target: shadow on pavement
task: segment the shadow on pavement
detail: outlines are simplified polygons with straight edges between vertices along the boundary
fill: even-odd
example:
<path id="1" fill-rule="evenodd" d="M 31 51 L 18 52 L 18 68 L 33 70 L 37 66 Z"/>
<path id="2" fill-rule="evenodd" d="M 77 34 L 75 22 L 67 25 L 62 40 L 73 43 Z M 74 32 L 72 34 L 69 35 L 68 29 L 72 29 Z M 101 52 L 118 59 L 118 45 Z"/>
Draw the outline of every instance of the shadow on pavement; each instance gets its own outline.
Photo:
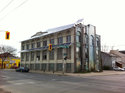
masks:
<path id="1" fill-rule="evenodd" d="M 0 88 L 0 93 L 12 93 L 8 91 L 3 90 L 5 89 Z"/>
<path id="2" fill-rule="evenodd" d="M 4 81 L 2 77 L 2 73 L 0 71 L 0 93 L 12 93 L 10 91 L 6 91 L 2 88 L 1 87 L 2 84 L 3 86 L 4 82 Z"/>

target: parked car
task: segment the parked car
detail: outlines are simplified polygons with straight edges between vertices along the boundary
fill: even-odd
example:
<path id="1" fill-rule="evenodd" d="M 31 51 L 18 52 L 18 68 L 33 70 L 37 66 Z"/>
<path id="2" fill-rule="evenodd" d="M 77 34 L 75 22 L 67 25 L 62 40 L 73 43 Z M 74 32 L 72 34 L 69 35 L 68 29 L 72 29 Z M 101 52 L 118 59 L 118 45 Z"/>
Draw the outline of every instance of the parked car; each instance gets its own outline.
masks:
<path id="1" fill-rule="evenodd" d="M 17 69 L 19 67 L 15 66 L 12 66 L 11 69 Z"/>
<path id="2" fill-rule="evenodd" d="M 125 69 L 124 68 L 116 67 L 118 68 L 112 68 L 116 71 L 125 71 Z"/>
<path id="3" fill-rule="evenodd" d="M 29 72 L 29 68 L 27 67 L 20 67 L 16 69 L 16 72 Z"/>
<path id="4" fill-rule="evenodd" d="M 125 70 L 125 67 L 122 68 Z"/>

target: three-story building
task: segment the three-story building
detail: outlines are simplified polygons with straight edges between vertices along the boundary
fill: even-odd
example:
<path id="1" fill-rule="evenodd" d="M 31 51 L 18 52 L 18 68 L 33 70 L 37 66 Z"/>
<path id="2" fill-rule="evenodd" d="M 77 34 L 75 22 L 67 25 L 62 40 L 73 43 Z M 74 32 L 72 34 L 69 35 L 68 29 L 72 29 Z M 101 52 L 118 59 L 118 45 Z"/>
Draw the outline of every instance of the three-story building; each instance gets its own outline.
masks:
<path id="1" fill-rule="evenodd" d="M 58 71 L 63 72 L 61 71 L 67 72 L 71 72 L 90 71 L 100 71 L 102 70 L 102 66 L 100 52 L 100 36 L 96 34 L 96 30 L 95 26 L 89 25 L 84 25 L 81 23 L 73 23 L 75 24 L 71 24 L 55 28 L 46 30 L 45 32 L 39 32 L 34 35 L 29 39 L 25 40 L 21 42 L 21 66 L 26 66 L 30 68 L 32 70 L 53 71 Z M 52 44 L 52 50 L 48 49 L 50 44 Z"/>

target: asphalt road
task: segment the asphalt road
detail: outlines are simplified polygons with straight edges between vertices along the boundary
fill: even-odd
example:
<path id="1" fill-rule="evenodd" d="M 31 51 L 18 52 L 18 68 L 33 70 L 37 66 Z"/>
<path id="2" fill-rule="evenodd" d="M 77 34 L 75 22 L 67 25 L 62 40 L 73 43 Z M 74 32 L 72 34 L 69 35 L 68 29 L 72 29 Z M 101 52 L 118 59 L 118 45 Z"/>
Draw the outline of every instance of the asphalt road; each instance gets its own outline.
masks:
<path id="1" fill-rule="evenodd" d="M 3 88 L 8 91 L 10 91 L 13 93 L 125 93 L 125 75 L 116 75 L 100 76 L 96 76 L 78 77 L 68 76 L 50 75 L 46 74 L 32 73 L 23 73 L 11 71 L 6 70 L 2 70 L 1 72 L 0 70 L 0 75 L 2 82 Z"/>

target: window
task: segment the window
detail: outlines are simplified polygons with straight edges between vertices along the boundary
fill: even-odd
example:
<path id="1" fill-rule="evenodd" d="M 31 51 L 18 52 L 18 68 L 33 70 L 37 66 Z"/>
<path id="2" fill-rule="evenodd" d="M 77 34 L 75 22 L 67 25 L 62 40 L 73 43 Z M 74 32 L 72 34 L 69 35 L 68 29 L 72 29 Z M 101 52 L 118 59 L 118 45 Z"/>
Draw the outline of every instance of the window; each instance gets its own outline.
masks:
<path id="1" fill-rule="evenodd" d="M 41 45 L 40 42 L 37 42 L 37 47 L 38 49 Z"/>
<path id="2" fill-rule="evenodd" d="M 87 45 L 89 41 L 88 40 L 88 36 L 89 35 L 85 34 L 85 42 Z"/>
<path id="3" fill-rule="evenodd" d="M 40 59 L 40 51 L 37 51 L 36 54 L 37 61 L 41 60 Z"/>
<path id="4" fill-rule="evenodd" d="M 97 41 L 97 47 L 100 47 L 100 43 L 101 42 Z"/>
<path id="5" fill-rule="evenodd" d="M 45 41 L 43 41 L 43 46 L 47 46 L 47 40 Z"/>
<path id="6" fill-rule="evenodd" d="M 22 50 L 26 49 L 25 48 L 24 44 L 23 46 L 22 44 Z"/>
<path id="7" fill-rule="evenodd" d="M 34 52 L 31 52 L 31 61 L 34 61 Z"/>
<path id="8" fill-rule="evenodd" d="M 80 42 L 80 32 L 78 30 L 76 33 L 76 42 Z"/>
<path id="9" fill-rule="evenodd" d="M 26 61 L 29 61 L 29 53 L 26 53 Z"/>
<path id="10" fill-rule="evenodd" d="M 33 48 L 35 48 L 35 43 L 32 43 L 31 46 Z"/>
<path id="11" fill-rule="evenodd" d="M 24 53 L 21 53 L 21 61 L 24 61 Z"/>
<path id="12" fill-rule="evenodd" d="M 54 39 L 51 39 L 50 42 L 50 44 L 54 44 Z"/>
<path id="13" fill-rule="evenodd" d="M 100 45 L 100 41 L 98 37 L 96 39 L 96 44 L 98 45 L 96 45 L 99 49 Z"/>
<path id="14" fill-rule="evenodd" d="M 57 71 L 62 71 L 63 69 L 63 64 L 61 63 L 57 63 L 57 66 L 56 64 Z"/>
<path id="15" fill-rule="evenodd" d="M 58 40 L 58 44 L 62 44 L 63 42 L 63 37 L 59 37 Z"/>
<path id="16" fill-rule="evenodd" d="M 47 64 L 42 63 L 41 67 L 42 65 L 42 70 L 45 71 L 47 67 Z"/>
<path id="17" fill-rule="evenodd" d="M 62 48 L 58 48 L 57 51 L 57 59 L 63 59 L 63 49 Z"/>
<path id="18" fill-rule="evenodd" d="M 50 63 L 49 66 L 49 71 L 54 71 L 54 63 Z"/>
<path id="19" fill-rule="evenodd" d="M 47 60 L 47 51 L 45 49 L 42 53 L 42 58 L 43 60 Z"/>
<path id="20" fill-rule="evenodd" d="M 71 63 L 66 63 L 66 72 L 71 72 Z"/>
<path id="21" fill-rule="evenodd" d="M 66 38 L 67 43 L 70 43 L 71 41 L 71 35 L 68 35 Z"/>
<path id="22" fill-rule="evenodd" d="M 89 58 L 88 52 L 85 52 L 85 58 Z"/>
<path id="23" fill-rule="evenodd" d="M 29 49 L 29 44 L 27 44 L 26 47 L 26 49 Z"/>
<path id="24" fill-rule="evenodd" d="M 96 52 L 97 58 L 99 54 L 99 51 L 97 49 Z"/>
<path id="25" fill-rule="evenodd" d="M 54 60 L 54 48 L 53 50 L 49 52 L 49 58 L 50 60 Z"/>
<path id="26" fill-rule="evenodd" d="M 94 36 L 92 34 L 90 37 L 90 43 L 92 46 L 93 48 L 94 46 Z"/>
<path id="27" fill-rule="evenodd" d="M 68 60 L 69 59 L 71 59 L 71 47 L 67 48 L 66 47 L 66 52 Z"/>

